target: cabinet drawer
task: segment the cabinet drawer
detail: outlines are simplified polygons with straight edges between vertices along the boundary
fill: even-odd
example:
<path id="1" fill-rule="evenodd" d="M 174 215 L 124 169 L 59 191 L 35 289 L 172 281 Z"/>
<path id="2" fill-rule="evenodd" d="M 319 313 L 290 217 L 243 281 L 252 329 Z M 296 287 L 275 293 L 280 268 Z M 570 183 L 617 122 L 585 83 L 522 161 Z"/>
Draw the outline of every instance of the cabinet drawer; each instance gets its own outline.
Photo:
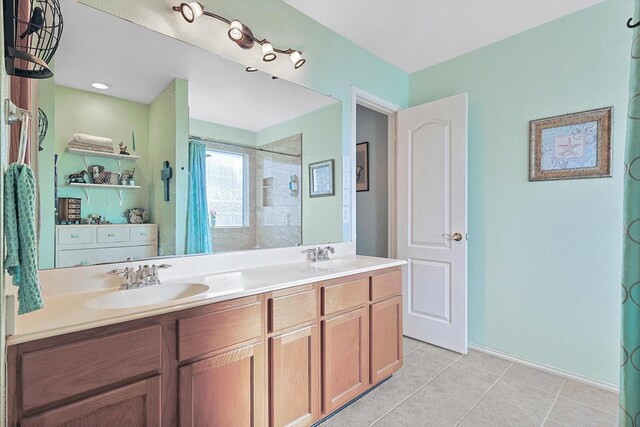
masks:
<path id="1" fill-rule="evenodd" d="M 132 260 L 151 258 L 157 256 L 157 246 L 153 244 L 142 246 L 129 246 L 109 248 L 87 249 L 61 250 L 57 252 L 56 268 L 66 267 L 81 266 Z"/>
<path id="2" fill-rule="evenodd" d="M 109 226 L 107 227 L 99 227 L 97 230 L 97 243 L 103 243 L 126 242 L 129 240 L 128 226 Z"/>
<path id="3" fill-rule="evenodd" d="M 130 241 L 134 242 L 153 241 L 157 241 L 157 233 L 155 225 L 137 225 L 133 226 L 130 226 Z"/>
<path id="4" fill-rule="evenodd" d="M 95 243 L 96 235 L 96 227 L 84 226 L 80 226 L 76 227 L 58 227 L 58 245 L 64 245 L 87 244 Z"/>
<path id="5" fill-rule="evenodd" d="M 322 288 L 322 315 L 328 315 L 367 303 L 369 296 L 369 282 L 368 278 L 363 278 L 358 280 L 326 286 Z"/>
<path id="6" fill-rule="evenodd" d="M 161 426 L 161 405 L 160 376 L 155 377 L 111 390 L 70 404 L 55 408 L 25 419 L 20 425 L 24 427 L 94 426 Z"/>
<path id="7" fill-rule="evenodd" d="M 318 314 L 317 307 L 317 298 L 316 289 L 283 296 L 279 297 L 274 297 L 269 300 L 269 326 L 271 332 L 280 330 L 316 319 Z"/>
<path id="8" fill-rule="evenodd" d="M 262 303 L 258 301 L 247 305 L 228 309 L 213 313 L 178 320 L 178 356 L 180 361 L 215 351 L 262 336 Z"/>
<path id="9" fill-rule="evenodd" d="M 50 403 L 55 402 L 150 372 L 159 372 L 161 367 L 161 326 L 152 326 L 146 328 L 95 339 L 88 340 L 53 348 L 27 353 L 22 356 L 21 368 L 22 400 L 24 410 L 28 411 Z"/>
<path id="10" fill-rule="evenodd" d="M 402 294 L 402 274 L 400 270 L 398 270 L 372 277 L 371 282 L 371 294 L 370 296 L 372 301 L 382 299 L 390 296 Z"/>

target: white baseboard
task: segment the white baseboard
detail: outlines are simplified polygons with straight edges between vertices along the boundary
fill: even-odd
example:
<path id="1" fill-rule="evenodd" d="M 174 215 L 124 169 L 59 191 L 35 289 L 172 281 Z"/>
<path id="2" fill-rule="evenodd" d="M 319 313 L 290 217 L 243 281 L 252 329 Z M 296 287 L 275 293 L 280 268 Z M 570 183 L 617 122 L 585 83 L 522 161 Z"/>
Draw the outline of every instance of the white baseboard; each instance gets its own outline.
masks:
<path id="1" fill-rule="evenodd" d="M 507 353 L 472 343 L 468 343 L 468 347 L 471 349 L 482 352 L 524 365 L 535 368 L 561 376 L 590 385 L 618 393 L 620 387 L 614 384 L 595 379 L 582 375 L 536 362 Z"/>

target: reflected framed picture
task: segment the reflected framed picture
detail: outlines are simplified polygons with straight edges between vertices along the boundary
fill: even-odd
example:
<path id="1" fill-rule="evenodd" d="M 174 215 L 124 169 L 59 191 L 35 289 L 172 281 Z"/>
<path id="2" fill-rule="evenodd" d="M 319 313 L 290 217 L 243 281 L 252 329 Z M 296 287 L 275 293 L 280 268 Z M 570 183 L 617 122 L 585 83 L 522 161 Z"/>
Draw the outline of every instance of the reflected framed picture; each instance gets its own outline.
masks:
<path id="1" fill-rule="evenodd" d="M 612 177 L 611 162 L 612 107 L 530 121 L 530 150 L 529 181 L 538 181 L 585 178 Z"/>
<path id="2" fill-rule="evenodd" d="M 365 191 L 369 191 L 369 169 L 368 146 L 368 142 L 364 142 L 356 144 L 356 164 L 355 168 L 356 178 L 356 192 Z"/>
<path id="3" fill-rule="evenodd" d="M 334 159 L 309 164 L 309 195 L 311 198 L 333 196 L 335 195 L 334 180 Z"/>

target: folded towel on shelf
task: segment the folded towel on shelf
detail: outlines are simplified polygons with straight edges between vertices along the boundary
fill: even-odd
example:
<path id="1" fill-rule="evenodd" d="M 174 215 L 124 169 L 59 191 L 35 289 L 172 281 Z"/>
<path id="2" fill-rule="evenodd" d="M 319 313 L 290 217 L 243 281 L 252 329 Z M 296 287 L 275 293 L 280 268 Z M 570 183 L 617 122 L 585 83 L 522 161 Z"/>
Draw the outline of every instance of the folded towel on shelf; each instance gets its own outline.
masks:
<path id="1" fill-rule="evenodd" d="M 114 147 L 108 147 L 97 145 L 82 143 L 77 142 L 72 140 L 66 145 L 70 148 L 85 150 L 100 152 L 110 153 L 114 153 Z"/>
<path id="2" fill-rule="evenodd" d="M 105 146 L 109 147 L 113 147 L 113 140 L 109 138 L 100 137 L 91 135 L 83 134 L 73 134 L 72 140 L 82 143 L 86 143 Z"/>
<path id="3" fill-rule="evenodd" d="M 38 310 L 44 307 L 38 273 L 38 263 L 37 236 L 35 223 L 36 213 L 36 182 L 33 172 L 28 165 L 20 165 L 14 162 L 6 169 L 4 184 L 4 227 L 6 250 L 5 268 L 13 278 L 13 284 L 18 287 L 19 314 L 23 314 Z"/>

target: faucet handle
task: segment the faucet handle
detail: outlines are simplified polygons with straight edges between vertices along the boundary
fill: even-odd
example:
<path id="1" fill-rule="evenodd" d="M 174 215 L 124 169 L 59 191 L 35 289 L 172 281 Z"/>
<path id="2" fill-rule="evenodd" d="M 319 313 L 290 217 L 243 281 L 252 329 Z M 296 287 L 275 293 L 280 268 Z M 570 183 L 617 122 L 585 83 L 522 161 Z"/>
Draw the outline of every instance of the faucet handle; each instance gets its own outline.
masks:
<path id="1" fill-rule="evenodd" d="M 318 254 L 319 252 L 319 248 L 309 248 L 311 249 L 307 249 L 306 252 L 311 260 L 313 262 L 317 261 Z"/>
<path id="2" fill-rule="evenodd" d="M 328 251 L 332 253 L 332 254 L 335 253 L 335 249 L 331 246 L 329 245 L 324 248 L 325 251 Z"/>

